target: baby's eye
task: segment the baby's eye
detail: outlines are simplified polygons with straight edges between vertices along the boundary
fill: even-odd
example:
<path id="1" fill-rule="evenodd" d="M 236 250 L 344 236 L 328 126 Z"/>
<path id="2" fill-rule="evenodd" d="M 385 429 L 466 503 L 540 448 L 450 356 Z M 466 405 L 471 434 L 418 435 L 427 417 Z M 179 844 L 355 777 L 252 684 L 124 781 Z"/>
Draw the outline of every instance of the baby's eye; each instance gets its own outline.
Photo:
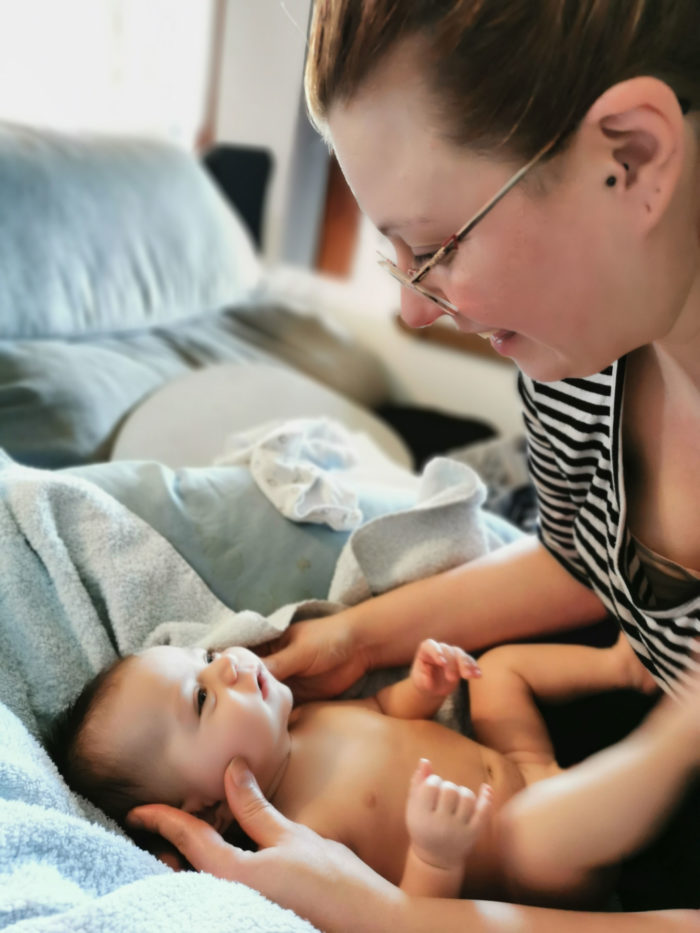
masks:
<path id="1" fill-rule="evenodd" d="M 207 692 L 205 688 L 199 687 L 196 693 L 196 702 L 198 715 L 202 716 L 201 715 L 203 707 L 207 697 Z"/>
<path id="2" fill-rule="evenodd" d="M 211 664 L 215 658 L 215 652 L 211 649 L 207 649 L 205 652 L 205 659 L 207 664 Z"/>

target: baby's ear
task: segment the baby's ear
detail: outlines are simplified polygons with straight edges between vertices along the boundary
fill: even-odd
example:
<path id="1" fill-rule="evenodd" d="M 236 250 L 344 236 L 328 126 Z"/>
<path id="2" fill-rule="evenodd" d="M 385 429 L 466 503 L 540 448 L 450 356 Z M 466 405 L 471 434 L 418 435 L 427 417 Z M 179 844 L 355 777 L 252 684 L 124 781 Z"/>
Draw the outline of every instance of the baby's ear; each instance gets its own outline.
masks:
<path id="1" fill-rule="evenodd" d="M 197 817 L 212 825 L 217 804 L 206 804 L 200 795 L 193 795 L 185 798 L 180 805 L 180 809 Z"/>
<path id="2" fill-rule="evenodd" d="M 226 800 L 223 800 L 213 806 L 214 812 L 214 817 L 213 821 L 206 820 L 223 836 L 235 821 Z"/>
<path id="3" fill-rule="evenodd" d="M 183 804 L 182 809 L 191 813 L 198 818 L 206 822 L 223 835 L 234 821 L 230 810 L 225 800 L 208 805 L 203 805 L 195 801 L 187 801 Z"/>

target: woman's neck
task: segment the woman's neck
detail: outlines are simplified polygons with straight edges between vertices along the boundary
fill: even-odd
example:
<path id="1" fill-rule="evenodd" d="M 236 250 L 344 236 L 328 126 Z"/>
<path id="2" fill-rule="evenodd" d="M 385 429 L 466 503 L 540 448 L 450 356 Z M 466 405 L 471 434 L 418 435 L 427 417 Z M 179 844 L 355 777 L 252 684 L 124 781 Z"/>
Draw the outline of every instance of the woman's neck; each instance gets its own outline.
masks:
<path id="1" fill-rule="evenodd" d="M 687 296 L 683 309 L 677 317 L 671 330 L 663 337 L 646 348 L 653 358 L 665 383 L 690 401 L 694 398 L 700 410 L 700 269 Z"/>

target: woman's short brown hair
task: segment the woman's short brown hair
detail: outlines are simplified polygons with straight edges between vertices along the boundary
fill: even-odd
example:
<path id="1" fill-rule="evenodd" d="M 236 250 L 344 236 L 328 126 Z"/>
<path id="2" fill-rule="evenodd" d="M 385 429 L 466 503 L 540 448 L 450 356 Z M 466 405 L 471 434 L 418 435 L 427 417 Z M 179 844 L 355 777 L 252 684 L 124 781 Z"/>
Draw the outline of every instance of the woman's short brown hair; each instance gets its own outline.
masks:
<path id="1" fill-rule="evenodd" d="M 700 83 L 700 2 L 696 0 L 315 0 L 304 81 L 307 103 L 313 123 L 323 132 L 331 105 L 351 99 L 381 60 L 404 39 L 418 39 L 422 44 L 421 64 L 428 87 L 437 102 L 436 115 L 448 139 L 476 149 L 529 159 L 550 140 L 559 140 L 558 148 L 575 130 L 592 104 L 607 88 L 622 80 L 641 75 L 654 75 L 667 81 L 685 104 L 697 106 Z"/>

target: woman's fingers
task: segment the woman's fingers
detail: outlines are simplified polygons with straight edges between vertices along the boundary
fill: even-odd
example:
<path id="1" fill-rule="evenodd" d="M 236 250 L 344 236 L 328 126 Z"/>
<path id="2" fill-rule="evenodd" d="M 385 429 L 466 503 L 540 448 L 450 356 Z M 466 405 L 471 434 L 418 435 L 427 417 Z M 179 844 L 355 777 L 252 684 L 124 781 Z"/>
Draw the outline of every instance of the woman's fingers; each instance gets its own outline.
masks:
<path id="1" fill-rule="evenodd" d="M 236 858 L 237 850 L 225 843 L 220 834 L 207 823 L 188 813 L 176 808 L 160 804 L 152 804 L 136 808 L 129 813 L 127 821 L 130 825 L 146 829 L 159 834 L 172 843 L 192 866 L 197 870 L 215 873 L 220 877 L 235 878 Z M 226 862 L 226 875 L 221 875 L 222 862 Z M 241 861 L 246 854 L 240 852 Z"/>
<path id="2" fill-rule="evenodd" d="M 248 768 L 244 759 L 237 757 L 230 763 L 225 774 L 225 791 L 228 804 L 233 816 L 247 835 L 263 848 L 277 844 L 280 840 L 294 825 L 286 818 L 264 797 L 253 775 Z"/>
<path id="3" fill-rule="evenodd" d="M 243 874 L 250 859 L 250 854 L 229 845 L 213 827 L 189 813 L 169 806 L 157 804 L 136 808 L 129 813 L 128 822 L 159 834 L 172 843 L 195 869 L 235 880 L 243 880 Z M 262 848 L 275 845 L 284 837 L 295 831 L 300 835 L 305 830 L 290 822 L 265 799 L 255 779 L 242 758 L 235 758 L 227 769 L 225 776 L 225 790 L 228 804 L 232 814 L 244 831 Z"/>
<path id="4" fill-rule="evenodd" d="M 273 675 L 281 681 L 285 681 L 291 676 L 297 673 L 305 665 L 302 658 L 303 652 L 303 646 L 298 642 L 283 644 L 278 641 L 272 643 L 265 657 L 265 664 Z"/>

